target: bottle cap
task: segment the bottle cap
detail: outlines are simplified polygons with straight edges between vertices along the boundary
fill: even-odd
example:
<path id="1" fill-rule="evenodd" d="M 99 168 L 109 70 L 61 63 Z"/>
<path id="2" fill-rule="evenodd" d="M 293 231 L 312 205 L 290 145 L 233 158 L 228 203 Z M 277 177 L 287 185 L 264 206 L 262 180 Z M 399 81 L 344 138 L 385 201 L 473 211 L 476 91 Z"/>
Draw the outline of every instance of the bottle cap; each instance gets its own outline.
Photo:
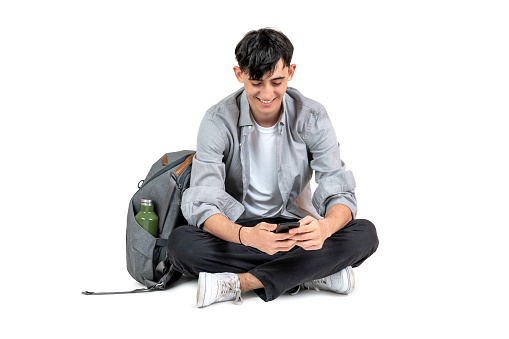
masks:
<path id="1" fill-rule="evenodd" d="M 152 206 L 153 204 L 152 200 L 150 199 L 141 199 L 141 205 L 148 206 Z"/>

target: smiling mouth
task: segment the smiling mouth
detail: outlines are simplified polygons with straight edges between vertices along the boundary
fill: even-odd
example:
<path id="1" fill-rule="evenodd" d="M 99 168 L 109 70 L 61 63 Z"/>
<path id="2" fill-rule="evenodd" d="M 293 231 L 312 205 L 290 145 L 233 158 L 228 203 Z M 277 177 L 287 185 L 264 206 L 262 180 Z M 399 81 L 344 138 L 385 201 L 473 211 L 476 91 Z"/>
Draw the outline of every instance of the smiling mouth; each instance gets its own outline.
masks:
<path id="1" fill-rule="evenodd" d="M 275 99 L 274 97 L 273 99 L 266 101 L 267 100 L 263 100 L 259 98 L 256 98 L 263 104 L 267 104 L 265 105 L 272 103 Z"/>

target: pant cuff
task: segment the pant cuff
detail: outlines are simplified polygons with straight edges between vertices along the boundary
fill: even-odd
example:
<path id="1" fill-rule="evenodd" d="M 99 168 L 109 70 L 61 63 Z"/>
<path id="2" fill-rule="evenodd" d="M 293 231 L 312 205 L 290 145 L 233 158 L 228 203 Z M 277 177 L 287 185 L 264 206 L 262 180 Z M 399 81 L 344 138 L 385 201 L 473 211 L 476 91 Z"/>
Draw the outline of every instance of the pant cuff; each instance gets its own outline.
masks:
<path id="1" fill-rule="evenodd" d="M 248 272 L 258 279 L 262 284 L 265 287 L 258 289 L 254 290 L 254 291 L 260 298 L 266 302 L 274 300 L 274 287 L 272 283 L 267 280 L 264 276 L 257 273 L 255 269 Z"/>

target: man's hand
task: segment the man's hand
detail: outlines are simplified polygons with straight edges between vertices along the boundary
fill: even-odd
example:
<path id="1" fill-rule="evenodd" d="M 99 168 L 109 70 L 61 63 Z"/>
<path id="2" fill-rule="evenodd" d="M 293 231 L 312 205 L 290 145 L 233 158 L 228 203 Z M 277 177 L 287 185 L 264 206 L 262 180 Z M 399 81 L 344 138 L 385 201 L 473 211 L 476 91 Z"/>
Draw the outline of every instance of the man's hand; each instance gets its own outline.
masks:
<path id="1" fill-rule="evenodd" d="M 310 216 L 306 216 L 306 217 L 300 220 L 300 227 L 292 229 L 289 232 L 292 240 L 297 240 L 296 245 L 306 250 L 316 250 L 321 249 L 325 240 L 332 235 L 329 225 L 324 219 L 318 220 Z"/>
<path id="2" fill-rule="evenodd" d="M 292 239 L 292 235 L 288 233 L 273 233 L 272 231 L 276 229 L 277 225 L 263 222 L 253 227 L 244 227 L 241 231 L 241 235 L 242 243 L 248 246 L 256 248 L 261 251 L 266 253 L 272 255 L 280 251 L 288 251 L 295 246 L 297 241 Z"/>
<path id="3" fill-rule="evenodd" d="M 293 237 L 289 238 L 297 241 L 296 245 L 306 250 L 316 250 L 321 249 L 326 239 L 341 229 L 353 218 L 350 210 L 347 206 L 340 204 L 336 204 L 329 208 L 324 219 L 318 220 L 310 216 L 307 216 L 299 221 L 301 226 L 290 230 L 289 233 Z"/>

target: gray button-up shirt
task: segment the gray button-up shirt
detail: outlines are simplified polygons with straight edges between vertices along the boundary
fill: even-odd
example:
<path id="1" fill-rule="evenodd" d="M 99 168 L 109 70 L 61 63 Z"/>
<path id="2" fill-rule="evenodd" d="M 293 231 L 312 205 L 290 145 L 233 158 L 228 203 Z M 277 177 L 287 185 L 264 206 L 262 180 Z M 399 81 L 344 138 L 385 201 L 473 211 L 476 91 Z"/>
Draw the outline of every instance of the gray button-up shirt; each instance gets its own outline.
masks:
<path id="1" fill-rule="evenodd" d="M 278 124 L 277 151 L 278 184 L 283 201 L 283 216 L 302 218 L 308 215 L 316 217 L 324 217 L 328 208 L 336 203 L 346 205 L 356 215 L 355 181 L 352 172 L 344 170 L 344 164 L 340 158 L 339 145 L 333 127 L 325 109 L 321 104 L 305 97 L 295 89 L 288 87 L 283 99 L 283 112 Z M 193 161 L 190 187 L 183 194 L 182 211 L 189 224 L 201 227 L 207 218 L 215 214 L 221 213 L 234 223 L 244 212 L 243 202 L 246 196 L 250 179 L 249 150 L 243 146 L 253 129 L 253 123 L 246 94 L 242 88 L 210 108 L 206 113 L 201 123 L 198 134 L 197 152 Z M 317 186 L 313 196 L 309 183 L 314 169 Z"/>

